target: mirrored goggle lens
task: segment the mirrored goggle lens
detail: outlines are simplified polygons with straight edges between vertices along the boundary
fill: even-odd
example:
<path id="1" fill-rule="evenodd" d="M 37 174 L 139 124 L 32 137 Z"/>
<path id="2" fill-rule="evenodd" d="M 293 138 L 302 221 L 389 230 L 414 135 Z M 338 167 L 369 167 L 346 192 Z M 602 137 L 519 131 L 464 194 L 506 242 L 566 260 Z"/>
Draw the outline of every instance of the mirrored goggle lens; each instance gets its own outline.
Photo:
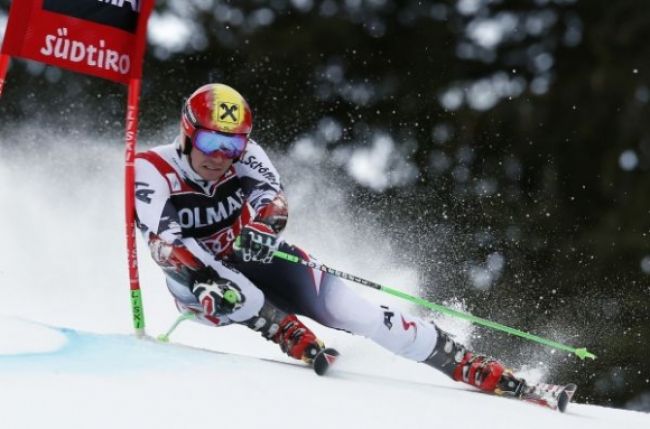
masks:
<path id="1" fill-rule="evenodd" d="M 247 140 L 247 136 L 240 134 L 228 135 L 206 130 L 198 130 L 195 134 L 193 143 L 198 150 L 209 156 L 221 154 L 228 158 L 233 159 L 239 157 L 243 152 L 245 148 Z"/>

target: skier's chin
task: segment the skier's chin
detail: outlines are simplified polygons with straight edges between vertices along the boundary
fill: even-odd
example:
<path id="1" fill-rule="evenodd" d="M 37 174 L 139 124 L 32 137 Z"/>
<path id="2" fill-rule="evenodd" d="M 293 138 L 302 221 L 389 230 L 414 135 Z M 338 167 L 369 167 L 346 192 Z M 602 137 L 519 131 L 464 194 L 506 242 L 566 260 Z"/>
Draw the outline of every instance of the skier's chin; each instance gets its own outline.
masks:
<path id="1" fill-rule="evenodd" d="M 221 178 L 225 172 L 223 168 L 213 168 L 206 166 L 201 166 L 198 172 L 201 177 L 205 180 L 209 181 L 213 181 L 217 180 Z"/>

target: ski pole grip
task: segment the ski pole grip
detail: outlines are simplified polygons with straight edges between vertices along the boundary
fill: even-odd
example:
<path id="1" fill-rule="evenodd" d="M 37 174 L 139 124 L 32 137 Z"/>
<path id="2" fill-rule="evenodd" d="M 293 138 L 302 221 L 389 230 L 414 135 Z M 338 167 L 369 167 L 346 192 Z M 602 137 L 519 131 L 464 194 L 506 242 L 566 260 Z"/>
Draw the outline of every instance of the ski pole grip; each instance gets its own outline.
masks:
<path id="1" fill-rule="evenodd" d="M 275 251 L 273 256 L 280 259 L 295 263 L 300 263 L 301 261 L 302 260 L 298 257 L 281 251 Z"/>

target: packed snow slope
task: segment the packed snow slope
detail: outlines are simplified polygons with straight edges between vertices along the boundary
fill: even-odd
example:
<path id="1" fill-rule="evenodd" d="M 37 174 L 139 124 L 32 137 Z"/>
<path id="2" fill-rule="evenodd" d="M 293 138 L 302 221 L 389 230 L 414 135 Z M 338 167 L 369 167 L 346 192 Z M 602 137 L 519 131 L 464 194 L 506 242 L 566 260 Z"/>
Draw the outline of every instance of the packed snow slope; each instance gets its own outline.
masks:
<path id="1" fill-rule="evenodd" d="M 132 336 L 123 234 L 122 173 L 122 149 L 119 144 L 58 137 L 45 128 L 28 127 L 3 131 L 21 145 L 0 141 L 0 224 L 4 225 L 0 261 L 0 427 L 11 429 L 34 428 L 170 428 L 189 427 L 256 428 L 263 427 L 296 428 L 368 427 L 377 428 L 426 428 L 449 424 L 480 428 L 535 428 L 564 427 L 592 429 L 624 426 L 628 429 L 650 427 L 649 414 L 575 404 L 564 415 L 528 404 L 486 395 L 452 382 L 428 367 L 396 357 L 368 341 L 307 322 L 327 344 L 338 348 L 342 356 L 328 376 L 319 378 L 311 370 L 281 354 L 277 346 L 242 327 L 211 328 L 190 322 L 181 325 L 171 341 L 193 347 L 160 344 Z M 285 178 L 292 211 L 287 239 L 306 248 L 328 264 L 417 294 L 417 269 L 396 262 L 400 249 L 386 239 L 371 219 L 349 211 L 340 199 L 345 187 L 301 156 L 291 152 L 275 159 Z M 148 332 L 154 336 L 165 331 L 177 313 L 162 281 L 162 274 L 149 260 L 146 249 L 140 248 L 141 276 Z M 472 330 L 469 326 L 438 319 L 461 338 Z M 361 291 L 370 299 L 414 310 L 372 291 Z"/>
<path id="2" fill-rule="evenodd" d="M 65 427 L 70 428 L 168 428 L 189 426 L 247 428 L 271 427 L 286 428 L 330 428 L 334 427 L 411 428 L 434 427 L 443 424 L 461 424 L 465 427 L 498 428 L 537 428 L 560 427 L 603 429 L 624 425 L 628 428 L 648 428 L 650 416 L 642 413 L 573 404 L 565 415 L 528 404 L 479 393 L 447 380 L 427 368 L 399 360 L 361 342 L 339 344 L 336 335 L 323 334 L 341 349 L 343 356 L 328 376 L 318 377 L 310 369 L 284 359 L 260 344 L 249 343 L 246 347 L 250 355 L 214 353 L 181 346 L 160 344 L 126 335 L 102 335 L 55 329 L 19 320 L 3 319 L 0 324 L 4 344 L 0 356 L 0 378 L 3 428 Z M 240 343 L 247 333 L 238 329 L 225 328 L 211 335 L 214 346 Z M 185 325 L 183 340 L 190 340 L 192 327 Z M 273 360 L 260 359 L 271 355 Z"/>

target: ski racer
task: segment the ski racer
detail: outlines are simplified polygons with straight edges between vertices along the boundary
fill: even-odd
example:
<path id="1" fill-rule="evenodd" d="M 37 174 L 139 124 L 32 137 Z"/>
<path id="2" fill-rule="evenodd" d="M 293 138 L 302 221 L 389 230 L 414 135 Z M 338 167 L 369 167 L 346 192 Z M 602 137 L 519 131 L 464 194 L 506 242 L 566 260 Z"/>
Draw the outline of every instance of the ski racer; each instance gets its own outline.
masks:
<path id="1" fill-rule="evenodd" d="M 136 209 L 138 226 L 150 248 L 152 256 L 165 273 L 167 286 L 180 312 L 194 312 L 198 321 L 215 326 L 237 323 L 259 332 L 265 338 L 276 343 L 291 357 L 310 363 L 325 346 L 296 315 L 304 315 L 323 325 L 366 337 L 398 355 L 429 365 L 454 379 L 486 391 L 516 395 L 523 384 L 498 361 L 468 350 L 435 325 L 405 312 L 368 302 L 337 277 L 273 257 L 275 251 L 280 250 L 307 260 L 315 260 L 307 252 L 282 240 L 281 235 L 288 219 L 288 206 L 279 175 L 263 148 L 249 137 L 253 123 L 251 109 L 243 97 L 231 87 L 221 84 L 209 84 L 199 88 L 183 103 L 180 134 L 172 144 L 163 145 L 136 155 Z"/>

